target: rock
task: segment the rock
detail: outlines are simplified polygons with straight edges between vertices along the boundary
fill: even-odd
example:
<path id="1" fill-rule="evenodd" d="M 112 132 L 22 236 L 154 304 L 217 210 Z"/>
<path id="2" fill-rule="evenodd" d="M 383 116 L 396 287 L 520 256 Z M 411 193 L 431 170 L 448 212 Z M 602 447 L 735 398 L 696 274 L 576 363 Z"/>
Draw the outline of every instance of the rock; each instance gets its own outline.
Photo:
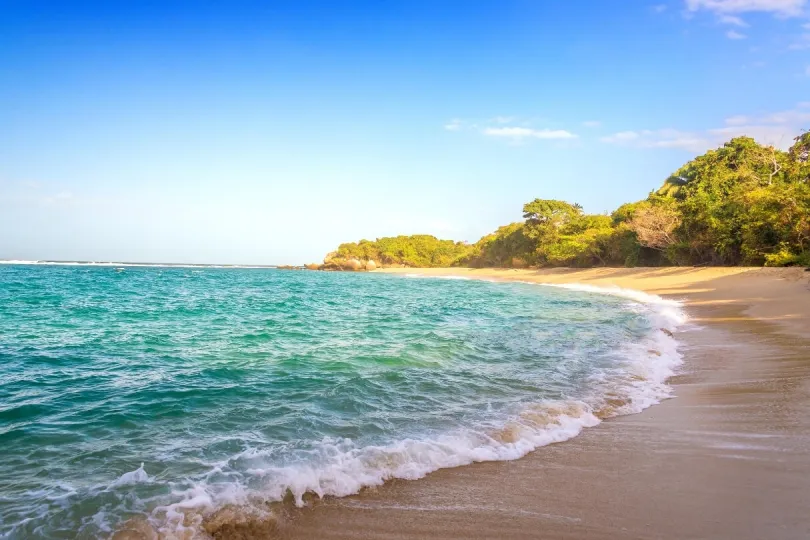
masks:
<path id="1" fill-rule="evenodd" d="M 112 535 L 111 540 L 156 540 L 159 538 L 158 533 L 144 517 L 134 517 L 121 524 L 119 528 Z"/>
<path id="2" fill-rule="evenodd" d="M 671 337 L 673 337 L 673 333 L 669 330 L 665 328 L 660 328 L 660 330 L 668 336 Z"/>
<path id="3" fill-rule="evenodd" d="M 366 270 L 371 271 L 376 270 L 377 266 L 374 260 L 368 259 L 370 260 L 366 261 L 365 266 Z"/>
<path id="4" fill-rule="evenodd" d="M 359 259 L 353 258 L 346 261 L 345 266 L 347 270 L 357 271 L 363 269 L 364 265 Z"/>
<path id="5" fill-rule="evenodd" d="M 321 265 L 316 263 L 309 263 L 311 264 L 306 264 L 305 267 L 308 270 L 317 270 L 321 269 Z"/>

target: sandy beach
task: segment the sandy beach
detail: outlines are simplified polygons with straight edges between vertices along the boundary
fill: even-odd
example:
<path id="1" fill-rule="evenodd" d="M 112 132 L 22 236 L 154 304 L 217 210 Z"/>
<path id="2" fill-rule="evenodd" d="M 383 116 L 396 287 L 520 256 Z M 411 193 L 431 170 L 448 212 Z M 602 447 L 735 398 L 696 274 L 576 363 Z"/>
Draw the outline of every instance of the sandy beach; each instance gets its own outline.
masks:
<path id="1" fill-rule="evenodd" d="M 394 481 L 351 497 L 321 500 L 304 509 L 289 509 L 274 529 L 231 523 L 213 533 L 222 538 L 364 538 L 393 539 L 419 538 L 670 539 L 810 539 L 810 370 L 810 274 L 800 269 L 691 268 L 571 270 L 399 269 L 385 272 L 553 283 L 580 283 L 636 289 L 684 301 L 691 322 L 677 333 L 686 360 L 680 374 L 672 379 L 676 397 L 638 414 L 610 419 L 569 441 L 544 447 L 517 461 L 484 463 L 438 471 L 419 481 Z"/>

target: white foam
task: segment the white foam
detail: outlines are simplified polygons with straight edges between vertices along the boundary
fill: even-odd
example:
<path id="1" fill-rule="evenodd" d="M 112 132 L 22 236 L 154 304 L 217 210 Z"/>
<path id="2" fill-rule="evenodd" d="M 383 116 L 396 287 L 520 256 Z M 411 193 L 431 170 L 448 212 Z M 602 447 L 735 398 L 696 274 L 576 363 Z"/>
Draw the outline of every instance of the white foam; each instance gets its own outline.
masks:
<path id="1" fill-rule="evenodd" d="M 624 343 L 620 351 L 622 359 L 618 370 L 597 375 L 602 377 L 595 386 L 605 399 L 609 396 L 627 400 L 627 404 L 615 408 L 614 415 L 637 413 L 672 396 L 673 388 L 667 384 L 667 380 L 674 375 L 683 360 L 672 332 L 689 320 L 684 311 L 682 302 L 641 291 L 613 286 L 597 286 L 586 284 L 555 284 L 543 283 L 539 285 L 591 293 L 615 296 L 634 301 L 651 323 L 652 329 L 641 341 Z"/>
<path id="2" fill-rule="evenodd" d="M 403 276 L 407 278 L 430 279 L 457 280 L 471 280 L 472 278 L 467 277 L 463 276 L 447 275 L 427 275 L 414 273 L 410 273 Z"/>
<path id="3" fill-rule="evenodd" d="M 263 479 L 261 491 L 257 492 L 236 484 L 210 484 L 202 482 L 187 490 L 174 494 L 181 499 L 172 504 L 156 507 L 151 516 L 162 532 L 175 534 L 189 522 L 188 510 L 198 514 L 229 504 L 245 504 L 255 496 L 267 501 L 280 501 L 288 492 L 292 494 L 297 505 L 302 506 L 304 494 L 309 492 L 320 496 L 345 496 L 354 494 L 366 487 L 379 486 L 391 478 L 417 480 L 438 469 L 462 466 L 477 462 L 515 460 L 542 446 L 571 439 L 580 433 L 583 428 L 593 426 L 601 421 L 591 413 L 591 407 L 580 401 L 545 401 L 529 407 L 497 429 L 465 429 L 427 439 L 406 439 L 384 446 L 357 446 L 349 439 L 324 439 L 316 452 L 319 458 L 310 463 L 279 467 L 273 465 L 270 458 L 260 452 L 248 451 L 231 459 L 247 458 L 258 465 L 243 472 L 252 479 Z"/>
<path id="4" fill-rule="evenodd" d="M 144 463 L 142 463 L 138 469 L 123 474 L 116 480 L 109 485 L 108 489 L 131 484 L 145 483 L 150 481 L 150 478 L 144 468 Z"/>

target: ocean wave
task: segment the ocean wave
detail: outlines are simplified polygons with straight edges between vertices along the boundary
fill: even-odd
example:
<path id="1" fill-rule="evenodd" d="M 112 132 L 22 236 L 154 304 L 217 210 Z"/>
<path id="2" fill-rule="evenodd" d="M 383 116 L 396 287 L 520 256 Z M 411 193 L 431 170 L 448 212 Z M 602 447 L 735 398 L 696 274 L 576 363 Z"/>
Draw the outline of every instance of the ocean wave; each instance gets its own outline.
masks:
<path id="1" fill-rule="evenodd" d="M 243 472 L 252 479 L 261 479 L 261 489 L 249 488 L 241 483 L 215 484 L 204 482 L 174 493 L 175 503 L 155 507 L 147 519 L 157 532 L 168 537 L 191 532 L 210 531 L 214 520 L 220 527 L 225 519 L 228 523 L 267 519 L 267 503 L 291 497 L 297 506 L 306 505 L 307 495 L 341 497 L 355 494 L 367 487 L 379 486 L 392 479 L 417 480 L 439 469 L 458 467 L 478 462 L 515 460 L 545 445 L 566 441 L 577 436 L 583 429 L 597 425 L 605 418 L 637 413 L 670 397 L 673 389 L 665 382 L 674 374 L 682 359 L 672 332 L 687 320 L 680 302 L 635 290 L 577 284 L 550 286 L 583 292 L 618 296 L 632 301 L 628 308 L 641 310 L 651 322 L 652 329 L 641 341 L 625 343 L 617 352 L 623 359 L 615 368 L 592 375 L 592 394 L 583 400 L 545 401 L 530 404 L 501 424 L 487 423 L 432 437 L 417 439 L 408 438 L 383 446 L 357 446 L 350 440 L 324 439 L 315 452 L 319 456 L 311 462 L 282 467 L 274 466 L 269 455 L 251 451 L 233 457 L 232 461 L 247 458 L 254 464 Z M 221 511 L 228 508 L 224 518 Z"/>
<path id="2" fill-rule="evenodd" d="M 439 469 L 463 466 L 478 462 L 515 460 L 542 446 L 568 440 L 579 434 L 584 428 L 596 425 L 600 422 L 588 404 L 578 401 L 544 401 L 530 405 L 502 425 L 479 426 L 424 439 L 406 439 L 384 446 L 357 446 L 350 440 L 324 439 L 318 449 L 318 465 L 301 464 L 284 467 L 273 466 L 269 458 L 266 464 L 248 469 L 244 472 L 254 479 L 264 479 L 261 490 L 250 489 L 240 484 L 211 484 L 204 482 L 174 493 L 177 502 L 156 507 L 147 519 L 159 534 L 171 537 L 191 531 L 195 534 L 206 528 L 207 523 L 219 509 L 228 508 L 240 519 L 263 508 L 270 502 L 280 502 L 290 495 L 297 506 L 304 506 L 307 495 L 341 497 L 355 494 L 365 488 L 379 486 L 392 479 L 417 480 Z M 251 452 L 250 461 L 262 463 L 263 454 Z M 234 461 L 245 456 L 234 456 Z"/>
<path id="3" fill-rule="evenodd" d="M 144 463 L 142 463 L 138 469 L 123 474 L 115 481 L 109 485 L 108 489 L 112 489 L 117 487 L 134 484 L 149 482 L 150 478 L 144 468 Z"/>
<path id="4" fill-rule="evenodd" d="M 273 527 L 276 504 L 304 505 L 314 497 L 344 497 L 392 479 L 418 479 L 437 470 L 479 462 L 515 460 L 544 445 L 565 441 L 610 417 L 640 411 L 673 395 L 667 381 L 681 362 L 675 330 L 687 320 L 679 302 L 631 290 L 580 285 L 551 286 L 572 291 L 538 294 L 535 288 L 492 285 L 450 285 L 459 294 L 438 296 L 430 303 L 431 285 L 372 280 L 375 293 L 347 306 L 364 315 L 353 322 L 367 328 L 369 304 L 379 297 L 379 311 L 369 312 L 391 332 L 368 341 L 365 349 L 354 346 L 341 359 L 341 370 L 325 373 L 330 381 L 336 373 L 345 378 L 342 385 L 319 387 L 341 395 L 364 395 L 371 387 L 381 390 L 376 402 L 359 399 L 348 404 L 382 414 L 332 417 L 327 407 L 300 418 L 321 423 L 305 437 L 243 436 L 246 430 L 259 432 L 268 410 L 293 412 L 291 408 L 268 409 L 220 431 L 195 430 L 190 438 L 162 438 L 149 455 L 133 443 L 126 461 L 85 483 L 76 476 L 75 486 L 40 495 L 23 493 L 7 515 L 12 538 L 33 536 L 41 530 L 77 530 L 80 535 L 95 537 L 136 530 L 138 537 L 191 538 L 229 537 L 234 526 Z M 397 378 L 371 380 L 362 356 L 380 351 L 390 337 L 421 345 L 413 352 L 388 352 L 400 363 L 389 373 Z M 389 399 L 389 395 L 408 390 L 402 400 L 412 397 L 434 400 L 409 420 L 382 430 L 376 422 L 407 401 Z M 229 394 L 212 389 L 211 365 L 204 363 L 198 393 L 219 409 Z M 311 343 L 339 345 L 348 341 L 343 329 L 328 340 L 331 327 L 313 326 L 305 334 L 318 337 Z M 458 375 L 471 377 L 463 395 L 474 398 L 464 410 L 449 400 L 461 394 L 440 390 L 459 383 Z M 389 319 L 390 298 L 381 292 L 412 302 L 411 316 Z M 441 358 L 447 362 L 421 369 L 408 380 L 406 354 L 416 354 L 410 359 Z M 312 356 L 304 379 L 311 386 L 321 380 L 324 356 Z M 277 378 L 308 366 L 290 362 L 287 354 L 278 368 L 265 374 Z M 332 299 L 352 298 L 339 291 L 316 306 L 332 314 Z M 228 402 L 235 411 L 245 411 L 257 394 L 247 394 L 241 402 Z M 439 339 L 457 332 L 455 341 L 467 339 L 455 352 Z M 188 432 L 201 425 L 193 420 L 210 409 L 189 409 Z M 429 425 L 418 422 L 429 414 L 448 418 Z M 344 438 L 341 429 L 351 422 L 354 439 Z M 98 509 L 79 516 L 71 511 L 78 506 Z M 163 394 L 167 406 L 186 399 Z M 607 294 L 621 299 L 589 299 L 588 294 Z M 218 333 L 224 325 L 216 321 L 205 329 Z M 28 500 L 47 500 L 47 504 L 32 508 Z M 569 344 L 587 347 L 568 355 Z M 362 420 L 375 427 L 373 431 L 362 432 Z M 469 327 L 476 315 L 487 324 Z M 267 379 L 251 391 L 267 391 Z M 306 393 L 299 392 L 297 404 L 307 403 Z M 330 363 L 340 347 L 329 347 Z M 286 275 L 277 277 L 288 294 Z M 263 348 L 261 366 L 270 365 Z M 440 370 L 454 367 L 442 380 Z M 250 347 L 264 346 L 250 339 Z M 116 397 L 124 398 L 116 384 Z"/>

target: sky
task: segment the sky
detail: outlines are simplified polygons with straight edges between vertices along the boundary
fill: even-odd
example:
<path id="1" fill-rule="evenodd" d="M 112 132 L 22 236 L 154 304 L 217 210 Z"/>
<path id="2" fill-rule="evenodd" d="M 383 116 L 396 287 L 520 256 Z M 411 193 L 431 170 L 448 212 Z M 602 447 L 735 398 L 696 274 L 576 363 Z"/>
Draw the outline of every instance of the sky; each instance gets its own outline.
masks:
<path id="1" fill-rule="evenodd" d="M 608 212 L 625 202 L 642 199 L 684 162 L 743 133 L 785 149 L 810 121 L 810 3 L 806 0 L 542 1 L 538 0 L 242 1 L 72 1 L 0 0 L 0 259 L 37 259 L 257 264 L 296 264 L 318 261 L 341 242 L 417 233 L 472 242 L 506 223 L 520 220 L 522 204 L 538 197 L 579 202 L 587 212 Z"/>

